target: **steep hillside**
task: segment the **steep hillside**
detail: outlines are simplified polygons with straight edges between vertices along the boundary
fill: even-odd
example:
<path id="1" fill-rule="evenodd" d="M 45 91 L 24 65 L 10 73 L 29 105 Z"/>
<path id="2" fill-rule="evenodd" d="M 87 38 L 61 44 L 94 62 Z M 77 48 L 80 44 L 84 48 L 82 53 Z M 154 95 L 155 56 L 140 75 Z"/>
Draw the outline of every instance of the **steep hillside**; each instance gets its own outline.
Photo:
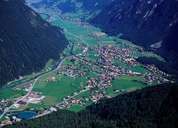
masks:
<path id="1" fill-rule="evenodd" d="M 102 28 L 107 32 L 111 34 L 117 35 L 122 32 L 122 36 L 129 39 L 134 42 L 142 44 L 145 43 L 145 46 L 150 46 L 150 44 L 158 42 L 162 40 L 167 34 L 171 28 L 178 20 L 178 1 L 176 0 L 168 1 L 170 0 L 141 0 L 143 1 L 137 0 L 131 0 L 127 1 L 115 0 L 111 5 L 106 8 L 97 16 L 93 19 L 92 18 L 92 23 L 96 24 Z"/>
<path id="2" fill-rule="evenodd" d="M 175 24 L 175 25 L 171 27 L 170 31 L 169 31 L 167 36 L 165 37 L 163 41 L 162 46 L 159 50 L 161 54 L 167 58 L 169 58 L 171 64 L 175 65 L 174 68 L 178 70 L 178 66 L 177 68 L 178 62 L 178 23 Z"/>
<path id="3" fill-rule="evenodd" d="M 145 48 L 152 49 L 156 51 L 168 59 L 172 63 L 177 66 L 178 60 L 177 56 L 178 52 L 178 41 L 177 34 L 178 28 L 177 30 L 178 22 L 178 1 L 176 0 L 128 0 L 130 1 L 115 0 L 112 4 L 107 7 L 101 12 L 93 19 L 91 19 L 91 23 L 95 24 L 95 25 L 100 27 L 106 32 L 112 35 L 117 35 L 127 39 L 137 44 L 144 46 Z"/>
<path id="4" fill-rule="evenodd" d="M 112 2 L 114 0 L 76 0 L 79 2 L 83 2 L 83 4 L 82 8 L 86 9 L 84 10 L 89 10 L 90 12 L 102 9 Z"/>
<path id="5" fill-rule="evenodd" d="M 33 11 L 25 5 L 23 0 L 1 0 L 0 3 L 0 85 L 4 84 L 9 81 L 19 77 L 21 75 L 23 75 L 38 71 L 43 68 L 47 61 L 51 58 L 56 59 L 59 55 L 60 52 L 64 49 L 67 44 L 66 40 L 60 29 L 50 26 L 49 23 L 43 21 L 38 15 L 38 14 Z"/>
<path id="6" fill-rule="evenodd" d="M 150 87 L 144 89 L 118 96 L 112 99 L 100 101 L 100 103 L 91 106 L 87 108 L 87 110 L 77 113 L 66 111 L 59 111 L 43 117 L 36 119 L 28 121 L 24 121 L 7 127 L 8 128 L 62 128 L 177 128 L 178 114 L 178 105 L 176 102 L 178 99 L 178 85 L 160 85 L 162 86 Z"/>
<path id="7" fill-rule="evenodd" d="M 111 0 L 56 0 L 58 1 L 50 0 L 36 0 L 32 1 L 30 0 L 26 0 L 27 4 L 37 9 L 40 8 L 48 8 L 57 7 L 61 13 L 75 13 L 79 14 L 82 13 L 91 15 L 95 15 L 96 14 L 113 1 Z M 84 17 L 87 15 L 81 15 Z"/>

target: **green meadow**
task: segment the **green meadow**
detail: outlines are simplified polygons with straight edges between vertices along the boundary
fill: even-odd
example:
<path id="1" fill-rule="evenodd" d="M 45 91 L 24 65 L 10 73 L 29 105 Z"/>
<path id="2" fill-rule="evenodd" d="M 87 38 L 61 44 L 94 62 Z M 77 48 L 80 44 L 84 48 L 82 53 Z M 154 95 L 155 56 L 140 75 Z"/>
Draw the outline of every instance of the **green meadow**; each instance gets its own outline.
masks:
<path id="1" fill-rule="evenodd" d="M 44 82 L 36 85 L 34 89 L 34 91 L 41 92 L 42 94 L 43 95 L 47 97 L 43 100 L 44 105 L 45 104 L 50 105 L 54 105 L 59 102 L 63 100 L 63 98 L 67 96 L 71 96 L 74 92 L 76 92 L 80 91 L 81 87 L 81 85 L 85 83 L 86 81 L 86 79 L 84 78 L 78 77 L 80 78 L 71 78 L 67 76 L 63 75 L 59 76 L 58 75 L 57 81 L 53 82 Z"/>
<path id="2" fill-rule="evenodd" d="M 147 85 L 143 83 L 143 79 L 139 77 L 127 76 L 123 76 L 119 77 L 116 79 L 112 81 L 112 87 L 110 87 L 106 89 L 106 93 L 111 96 L 116 96 L 119 92 L 116 91 L 120 91 L 120 93 L 124 91 L 130 91 L 142 88 L 146 86 Z"/>
<path id="3" fill-rule="evenodd" d="M 65 75 L 59 74 L 55 71 L 49 71 L 52 69 L 55 62 L 54 60 L 49 60 L 45 67 L 43 71 L 48 71 L 50 72 L 44 74 L 34 86 L 33 91 L 40 92 L 45 97 L 41 103 L 37 104 L 30 104 L 25 108 L 29 109 L 42 110 L 63 101 L 64 98 L 68 96 L 72 96 L 74 92 L 79 92 L 82 88 L 86 86 L 87 80 L 90 78 L 97 78 L 99 73 L 101 72 L 101 69 L 98 65 L 93 72 L 91 69 L 94 66 L 84 65 L 80 66 L 79 62 L 72 63 L 71 61 L 67 60 L 64 61 L 63 65 L 72 65 L 76 67 L 81 71 L 87 72 L 85 77 L 77 77 L 73 78 Z M 142 53 L 138 50 L 141 48 L 128 41 L 124 40 L 117 37 L 111 37 L 106 35 L 98 38 L 92 36 L 92 34 L 96 32 L 101 32 L 101 29 L 88 25 L 84 25 L 84 26 L 74 23 L 70 21 L 64 20 L 57 16 L 52 18 L 55 19 L 50 23 L 53 25 L 59 27 L 63 29 L 65 35 L 71 44 L 69 45 L 73 44 L 73 54 L 77 55 L 83 52 L 79 47 L 79 44 L 85 44 L 88 48 L 92 49 L 96 46 L 108 45 L 110 44 L 116 47 L 127 48 L 129 47 L 133 52 L 132 57 L 136 58 L 142 56 L 150 56 L 155 57 L 161 59 L 159 56 L 149 52 L 144 52 Z M 105 90 L 107 94 L 111 96 L 115 96 L 125 91 L 131 91 L 137 89 L 142 88 L 146 86 L 143 81 L 143 78 L 139 77 L 127 76 L 119 76 L 118 78 L 112 81 L 112 86 Z M 19 97 L 25 94 L 24 91 L 19 90 L 15 90 L 12 88 L 4 88 L 0 90 L 0 99 L 11 99 Z M 131 66 L 126 63 L 122 60 L 117 59 L 113 61 L 113 64 L 119 67 L 131 70 L 131 71 L 140 73 L 144 74 L 148 72 L 143 66 L 144 65 Z M 87 59 L 95 63 L 98 58 L 97 52 L 93 50 L 90 50 L 87 55 Z M 73 105 L 68 109 L 76 112 L 82 110 L 86 106 L 91 104 L 91 101 L 87 101 L 85 105 L 81 107 L 80 105 Z M 86 99 L 91 96 L 89 90 L 80 94 L 75 97 L 81 99 L 81 98 Z M 71 46 L 67 48 L 64 50 L 64 54 L 70 56 Z M 48 19 L 50 14 L 41 14 L 42 18 L 46 20 Z M 17 81 L 12 82 L 12 85 L 17 85 L 24 81 Z M 55 77 L 56 81 L 47 81 L 51 77 Z M 35 75 L 33 74 L 26 78 L 32 79 Z"/>
<path id="4" fill-rule="evenodd" d="M 0 91 L 0 100 L 4 99 L 4 100 L 8 99 L 12 99 L 17 98 L 21 96 L 25 95 L 25 92 L 21 90 L 17 90 L 12 88 L 2 88 Z"/>

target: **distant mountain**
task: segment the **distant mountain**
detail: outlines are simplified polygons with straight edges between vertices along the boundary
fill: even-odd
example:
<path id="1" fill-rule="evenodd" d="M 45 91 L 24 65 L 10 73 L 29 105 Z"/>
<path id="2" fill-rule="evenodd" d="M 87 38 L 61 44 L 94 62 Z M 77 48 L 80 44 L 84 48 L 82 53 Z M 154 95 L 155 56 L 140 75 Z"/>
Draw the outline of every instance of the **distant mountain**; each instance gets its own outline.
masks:
<path id="1" fill-rule="evenodd" d="M 42 8 L 47 7 L 47 8 L 51 7 L 55 7 L 54 6 L 58 8 L 62 13 L 76 13 L 78 10 L 81 14 L 81 12 L 91 14 L 89 15 L 93 15 L 97 13 L 113 1 L 114 0 L 31 0 L 33 1 L 29 0 L 26 0 L 27 3 L 33 7 L 38 8 Z"/>
<path id="2" fill-rule="evenodd" d="M 178 51 L 178 28 L 177 30 L 178 22 L 178 0 L 115 0 L 95 17 L 89 21 L 93 24 L 101 28 L 106 32 L 111 35 L 117 35 L 121 37 L 129 40 L 139 45 L 141 45 L 148 49 L 153 49 L 165 56 L 168 60 L 173 61 L 177 60 L 178 65 L 178 57 L 177 59 Z"/>
<path id="3" fill-rule="evenodd" d="M 54 27 L 49 24 L 41 19 L 38 14 L 25 5 L 23 0 L 1 0 L 0 3 L 0 85 L 4 84 L 9 81 L 19 77 L 19 76 L 32 73 L 33 72 L 38 71 L 43 68 L 46 63 L 50 58 L 57 59 L 59 55 L 68 43 L 63 34 L 62 35 L 62 30 Z"/>
<path id="4" fill-rule="evenodd" d="M 82 8 L 86 10 L 89 10 L 91 12 L 98 10 L 101 10 L 102 9 L 112 2 L 114 0 L 76 0 L 79 2 L 83 3 L 83 4 Z"/>
<path id="5" fill-rule="evenodd" d="M 171 64 L 176 66 L 173 66 L 175 67 L 173 68 L 178 70 L 178 65 L 177 67 L 178 63 L 178 23 L 176 23 L 176 24 L 172 26 L 170 30 L 166 36 L 163 40 L 162 46 L 159 50 L 160 53 L 164 56 L 169 59 Z"/>
<path id="6" fill-rule="evenodd" d="M 59 111 L 46 116 L 28 121 L 23 121 L 19 123 L 15 124 L 11 126 L 7 126 L 6 128 L 178 128 L 177 120 L 178 122 L 178 105 L 176 101 L 178 100 L 178 85 L 159 85 L 161 86 L 150 87 L 132 92 L 126 94 L 120 95 L 114 98 L 100 101 L 100 102 L 89 107 L 85 110 L 78 113 L 71 112 L 67 111 Z"/>

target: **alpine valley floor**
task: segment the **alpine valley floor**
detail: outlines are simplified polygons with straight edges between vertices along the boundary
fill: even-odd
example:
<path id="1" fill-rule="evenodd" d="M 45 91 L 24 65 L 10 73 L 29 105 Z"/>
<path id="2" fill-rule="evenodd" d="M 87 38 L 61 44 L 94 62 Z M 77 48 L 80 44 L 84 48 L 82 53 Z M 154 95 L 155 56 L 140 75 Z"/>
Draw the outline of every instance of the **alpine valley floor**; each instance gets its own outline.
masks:
<path id="1" fill-rule="evenodd" d="M 28 119 L 40 117 L 58 110 L 59 109 L 65 109 L 75 112 L 80 111 L 90 104 L 95 103 L 104 98 L 111 98 L 115 96 L 149 86 L 153 86 L 158 84 L 172 82 L 171 75 L 165 73 L 153 65 L 143 65 L 135 60 L 139 57 L 153 57 L 159 59 L 160 61 L 164 61 L 164 59 L 157 55 L 151 52 L 145 51 L 142 47 L 134 45 L 133 43 L 121 39 L 117 37 L 111 37 L 104 33 L 99 29 L 85 22 L 81 22 L 77 16 L 78 15 L 72 16 L 58 14 L 54 9 L 36 9 L 43 19 L 55 26 L 63 28 L 63 31 L 70 43 L 60 56 L 61 59 L 57 62 L 51 59 L 44 69 L 39 73 L 35 73 L 31 75 L 22 77 L 20 80 L 13 81 L 8 84 L 6 88 L 3 88 L 0 92 L 0 120 L 2 125 L 9 123 L 11 118 L 16 121 L 27 119 L 23 116 L 19 116 L 23 112 L 34 112 L 37 114 L 32 114 Z"/>

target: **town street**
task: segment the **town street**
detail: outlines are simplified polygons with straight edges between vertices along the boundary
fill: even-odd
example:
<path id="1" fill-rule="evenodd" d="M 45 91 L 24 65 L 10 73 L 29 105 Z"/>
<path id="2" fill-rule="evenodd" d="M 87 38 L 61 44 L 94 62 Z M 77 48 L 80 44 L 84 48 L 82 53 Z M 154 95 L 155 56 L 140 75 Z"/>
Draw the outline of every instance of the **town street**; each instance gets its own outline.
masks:
<path id="1" fill-rule="evenodd" d="M 33 83 L 29 89 L 28 90 L 27 94 L 22 97 L 14 102 L 12 105 L 6 108 L 5 108 L 4 112 L 0 115 L 0 119 L 4 117 L 4 115 L 10 111 L 10 108 L 11 110 L 14 106 L 16 104 L 24 99 L 29 96 L 33 89 L 36 84 L 40 78 L 47 74 L 52 72 L 57 71 L 59 70 L 63 63 L 66 59 L 72 57 L 70 56 L 66 57 L 58 64 L 58 65 L 55 69 L 51 71 L 44 74 L 42 74 L 36 78 L 35 79 Z"/>

